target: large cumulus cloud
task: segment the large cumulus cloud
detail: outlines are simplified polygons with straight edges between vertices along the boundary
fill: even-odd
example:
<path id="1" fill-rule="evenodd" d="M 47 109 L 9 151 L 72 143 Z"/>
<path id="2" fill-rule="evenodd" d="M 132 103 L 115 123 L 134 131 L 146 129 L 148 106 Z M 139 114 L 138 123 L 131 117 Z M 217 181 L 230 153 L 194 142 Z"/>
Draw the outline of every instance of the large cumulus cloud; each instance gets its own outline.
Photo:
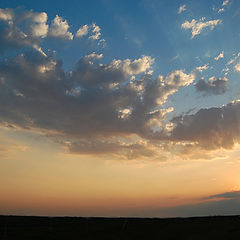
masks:
<path id="1" fill-rule="evenodd" d="M 47 36 L 49 27 L 47 23 L 48 17 L 45 12 L 37 13 L 39 12 L 28 11 L 20 9 L 12 10 L 14 9 L 0 9 L 0 53 L 5 51 L 9 49 L 16 49 L 28 46 L 32 47 L 36 49 L 40 49 L 38 46 L 42 39 Z"/>
<path id="2" fill-rule="evenodd" d="M 155 79 L 147 73 L 154 60 L 147 55 L 137 59 L 114 60 L 106 65 L 99 64 L 99 55 L 93 53 L 80 59 L 74 70 L 70 72 L 65 72 L 62 67 L 61 62 L 51 57 L 44 56 L 38 52 L 31 51 L 15 58 L 0 62 L 1 91 L 0 118 L 1 123 L 32 130 L 39 130 L 57 138 L 64 142 L 68 141 L 69 148 L 74 152 L 90 152 L 91 148 L 94 152 L 114 151 L 118 150 L 127 154 L 138 151 L 147 156 L 155 153 L 146 141 L 140 142 L 136 140 L 128 144 L 126 139 L 120 144 L 118 137 L 128 138 L 135 135 L 144 139 L 151 135 L 155 127 L 161 127 L 166 114 L 172 109 L 164 109 L 162 105 L 170 95 L 177 91 L 180 87 L 189 85 L 194 79 L 194 75 L 185 73 L 181 70 L 174 71 L 167 76 L 159 76 Z M 146 149 L 146 151 L 139 151 L 139 149 Z M 103 147 L 104 143 L 107 147 Z"/>

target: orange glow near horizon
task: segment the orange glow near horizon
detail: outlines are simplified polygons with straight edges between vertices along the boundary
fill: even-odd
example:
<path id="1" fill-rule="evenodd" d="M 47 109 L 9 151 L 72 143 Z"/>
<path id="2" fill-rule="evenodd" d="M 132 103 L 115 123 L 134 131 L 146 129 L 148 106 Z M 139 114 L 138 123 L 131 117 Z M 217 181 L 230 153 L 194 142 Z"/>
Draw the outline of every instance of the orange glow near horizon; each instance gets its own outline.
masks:
<path id="1" fill-rule="evenodd" d="M 223 192 L 227 192 L 239 186 L 239 177 L 240 163 L 232 164 L 233 159 L 229 158 L 210 161 L 178 161 L 154 162 L 142 164 L 141 160 L 137 161 L 124 161 L 73 155 L 63 152 L 59 154 L 59 146 L 53 143 L 42 141 L 41 150 L 35 147 L 31 139 L 26 138 L 23 142 L 20 138 L 21 144 L 26 144 L 25 148 L 16 148 L 12 150 L 12 157 L 0 160 L 1 164 L 0 172 L 1 180 L 0 191 L 0 205 L 3 213 L 8 214 L 24 213 L 28 215 L 71 215 L 98 216 L 137 215 L 142 213 L 146 215 L 147 209 L 170 207 L 200 202 L 203 197 Z M 19 142 L 15 142 L 16 147 Z"/>

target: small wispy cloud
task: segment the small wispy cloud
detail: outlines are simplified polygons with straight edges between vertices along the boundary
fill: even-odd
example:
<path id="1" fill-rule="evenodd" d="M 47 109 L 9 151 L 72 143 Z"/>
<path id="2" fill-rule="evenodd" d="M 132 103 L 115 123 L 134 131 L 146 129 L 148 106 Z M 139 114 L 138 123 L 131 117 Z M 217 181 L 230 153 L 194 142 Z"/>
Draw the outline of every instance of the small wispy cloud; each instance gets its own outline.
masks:
<path id="1" fill-rule="evenodd" d="M 218 9 L 218 13 L 224 12 L 225 11 L 225 7 L 229 4 L 229 0 L 225 0 L 224 2 L 223 0 L 221 7 Z M 216 11 L 217 9 L 214 8 L 213 10 Z"/>
<path id="2" fill-rule="evenodd" d="M 229 4 L 229 0 L 225 0 L 224 2 L 223 0 L 222 6 L 225 6 Z"/>
<path id="3" fill-rule="evenodd" d="M 240 63 L 237 63 L 234 67 L 235 71 L 240 72 Z"/>
<path id="4" fill-rule="evenodd" d="M 214 58 L 216 61 L 217 61 L 222 58 L 224 58 L 224 51 L 220 52 L 222 53 L 218 53 L 220 54 Z"/>
<path id="5" fill-rule="evenodd" d="M 186 11 L 186 5 L 185 4 L 181 6 L 180 6 L 178 10 L 178 14 L 180 14 L 185 11 Z"/>
<path id="6" fill-rule="evenodd" d="M 206 70 L 210 67 L 209 66 L 208 64 L 204 64 L 206 65 L 196 67 L 196 70 L 200 72 L 204 71 L 202 70 Z"/>
<path id="7" fill-rule="evenodd" d="M 181 25 L 181 28 L 186 29 L 191 29 L 192 35 L 191 39 L 192 39 L 197 35 L 198 35 L 206 28 L 210 28 L 210 30 L 212 30 L 218 25 L 221 23 L 221 20 L 217 19 L 216 20 L 204 21 L 205 19 L 205 17 L 203 17 L 199 20 L 192 19 L 192 22 L 186 21 Z"/>
<path id="8" fill-rule="evenodd" d="M 179 54 L 178 54 L 171 59 L 170 60 L 170 61 L 174 61 L 178 59 L 179 58 Z"/>

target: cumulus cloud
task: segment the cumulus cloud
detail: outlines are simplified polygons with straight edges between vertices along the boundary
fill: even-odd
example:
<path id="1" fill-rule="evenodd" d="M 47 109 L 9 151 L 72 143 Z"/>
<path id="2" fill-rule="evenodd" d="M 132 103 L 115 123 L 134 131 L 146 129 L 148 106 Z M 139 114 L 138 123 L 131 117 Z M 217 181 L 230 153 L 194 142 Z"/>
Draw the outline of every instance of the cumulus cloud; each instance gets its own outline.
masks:
<path id="1" fill-rule="evenodd" d="M 217 61 L 222 58 L 224 58 L 224 51 L 220 52 L 222 53 L 218 53 L 220 54 L 214 58 L 216 61 Z"/>
<path id="2" fill-rule="evenodd" d="M 178 14 L 182 13 L 182 12 L 186 11 L 186 5 L 185 4 L 181 6 L 180 6 L 178 10 Z"/>
<path id="3" fill-rule="evenodd" d="M 83 38 L 81 37 L 88 35 L 88 34 L 91 35 L 87 38 L 94 40 L 99 40 L 101 36 L 101 28 L 97 25 L 95 24 L 97 23 L 94 23 L 90 25 L 84 25 L 77 30 L 79 31 L 77 31 L 75 36 L 78 38 Z"/>
<path id="4" fill-rule="evenodd" d="M 5 21 L 12 23 L 12 22 L 14 15 L 12 10 L 10 9 L 0 9 L 0 20 Z"/>
<path id="5" fill-rule="evenodd" d="M 48 30 L 47 19 L 47 14 L 44 12 L 39 13 L 31 11 L 21 11 L 17 13 L 11 9 L 0 9 L 0 21 L 2 24 L 0 30 L 0 53 L 9 49 L 15 49 L 30 46 L 36 49 L 40 49 L 38 46 L 42 38 L 46 38 Z"/>
<path id="6" fill-rule="evenodd" d="M 82 38 L 83 36 L 87 35 L 89 30 L 89 26 L 87 25 L 88 24 L 84 25 L 77 30 L 79 31 L 77 31 L 75 36 L 78 38 Z"/>
<path id="7" fill-rule="evenodd" d="M 61 38 L 67 40 L 71 40 L 73 39 L 73 35 L 69 30 L 68 31 L 69 27 L 67 20 L 63 20 L 63 18 L 57 15 L 56 16 L 52 21 L 49 30 L 48 34 L 50 37 L 54 37 Z"/>
<path id="8" fill-rule="evenodd" d="M 92 34 L 93 35 L 89 36 L 89 40 L 90 39 L 96 40 L 100 38 L 101 34 L 101 28 L 97 25 L 95 24 L 97 23 L 93 23 L 91 27 L 92 29 Z"/>
<path id="9" fill-rule="evenodd" d="M 31 34 L 35 37 L 39 37 L 43 38 L 47 36 L 48 30 L 48 25 L 46 24 L 47 22 L 48 17 L 46 13 L 44 12 L 40 13 L 37 13 L 33 14 L 32 20 L 32 24 L 30 26 L 31 30 Z"/>
<path id="10" fill-rule="evenodd" d="M 77 32 L 76 31 L 75 37 L 80 39 L 84 37 L 84 36 L 88 36 L 88 39 L 91 40 L 97 41 L 98 45 L 103 45 L 101 46 L 105 47 L 106 42 L 104 38 L 101 38 L 102 34 L 101 32 L 101 28 L 97 25 L 95 24 L 97 23 L 91 23 L 93 24 L 87 25 L 87 24 L 80 27 Z"/>
<path id="11" fill-rule="evenodd" d="M 220 95 L 225 93 L 227 89 L 228 79 L 226 78 L 221 78 L 211 77 L 207 82 L 202 78 L 196 82 L 195 87 L 198 92 L 201 92 L 212 95 Z"/>
<path id="12" fill-rule="evenodd" d="M 234 101 L 230 103 L 221 107 L 216 107 L 205 109 L 200 109 L 197 113 L 193 114 L 189 114 L 183 115 L 173 118 L 171 122 L 174 124 L 173 129 L 169 138 L 174 141 L 188 141 L 197 143 L 201 148 L 210 150 L 211 149 L 232 149 L 235 143 L 240 143 L 240 101 Z"/>
<path id="13" fill-rule="evenodd" d="M 66 40 L 73 40 L 74 36 L 69 30 L 70 26 L 69 26 L 68 22 L 58 15 L 52 20 L 50 26 L 48 23 L 48 17 L 47 13 L 43 12 L 36 12 L 20 9 L 0 9 L 0 53 L 5 52 L 10 49 L 18 49 L 27 47 L 31 47 L 38 51 L 44 55 L 46 55 L 40 46 L 42 39 L 48 37 L 52 38 L 56 38 Z M 106 43 L 105 39 L 101 38 L 101 28 L 95 23 L 88 25 L 86 24 L 79 28 L 75 35 L 76 38 L 81 38 L 88 35 L 88 40 L 97 40 L 97 44 L 104 47 Z"/>
<path id="14" fill-rule="evenodd" d="M 205 19 L 204 17 L 199 20 L 192 19 L 192 22 L 186 21 L 181 25 L 181 28 L 187 29 L 191 29 L 192 35 L 191 39 L 192 39 L 197 35 L 198 35 L 206 28 L 210 28 L 210 30 L 212 30 L 218 25 L 221 23 L 221 20 L 217 19 L 216 20 L 204 21 Z"/>
<path id="15" fill-rule="evenodd" d="M 167 114 L 172 109 L 166 109 L 162 106 L 169 96 L 176 92 L 180 87 L 187 86 L 193 82 L 195 78 L 194 74 L 188 74 L 181 70 L 176 70 L 166 76 L 159 76 L 155 78 L 148 74 L 154 61 L 149 55 L 133 60 L 128 59 L 120 60 L 114 60 L 106 64 L 97 63 L 103 55 L 94 53 L 81 58 L 75 68 L 70 72 L 64 72 L 61 63 L 52 57 L 48 57 L 36 52 L 29 52 L 12 59 L 0 62 L 0 71 L 1 83 L 0 94 L 2 101 L 8 104 L 0 104 L 0 122 L 15 127 L 41 132 L 61 143 L 71 151 L 75 153 L 89 154 L 95 152 L 118 153 L 131 158 L 135 156 L 155 156 L 159 151 L 156 146 L 148 141 L 148 137 L 153 133 L 154 128 L 162 126 Z M 138 136 L 139 140 L 129 140 L 133 136 Z"/>

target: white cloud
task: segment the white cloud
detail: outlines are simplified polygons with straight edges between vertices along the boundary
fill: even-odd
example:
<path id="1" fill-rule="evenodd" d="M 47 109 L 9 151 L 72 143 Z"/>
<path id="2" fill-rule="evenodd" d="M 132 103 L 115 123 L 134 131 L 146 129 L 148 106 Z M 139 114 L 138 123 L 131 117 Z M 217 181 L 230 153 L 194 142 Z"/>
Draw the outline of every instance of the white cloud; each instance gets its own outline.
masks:
<path id="1" fill-rule="evenodd" d="M 234 56 L 236 57 L 234 57 L 227 62 L 227 65 L 231 65 L 232 64 L 238 59 L 239 59 L 240 55 L 240 51 L 237 55 L 235 54 L 232 55 Z"/>
<path id="2" fill-rule="evenodd" d="M 30 26 L 31 30 L 31 34 L 35 37 L 41 37 L 43 38 L 47 36 L 48 30 L 47 20 L 48 18 L 47 14 L 44 12 L 40 13 L 36 13 L 33 17 L 32 20 L 32 24 Z"/>
<path id="3" fill-rule="evenodd" d="M 100 38 L 101 34 L 101 28 L 97 25 L 94 23 L 91 25 L 92 30 L 92 34 L 93 35 L 89 36 L 89 40 L 90 39 L 96 40 Z"/>
<path id="4" fill-rule="evenodd" d="M 77 30 L 79 31 L 77 31 L 75 36 L 78 38 L 80 38 L 88 34 L 89 28 L 90 27 L 86 24 L 87 25 L 84 25 Z"/>
<path id="5" fill-rule="evenodd" d="M 122 69 L 122 71 L 126 73 L 131 75 L 134 74 L 139 74 L 145 72 L 150 69 L 152 64 L 154 63 L 154 59 L 149 56 L 142 56 L 142 57 L 133 61 L 129 60 L 131 59 L 119 60 L 115 60 L 110 63 L 109 68 L 116 69 Z"/>
<path id="6" fill-rule="evenodd" d="M 209 66 L 208 64 L 204 64 L 206 65 L 196 67 L 196 70 L 200 72 L 204 71 L 202 70 L 206 70 L 210 67 Z"/>
<path id="7" fill-rule="evenodd" d="M 223 0 L 222 6 L 227 6 L 225 5 L 229 4 L 229 0 L 225 0 L 224 2 Z"/>
<path id="8" fill-rule="evenodd" d="M 13 19 L 13 15 L 14 17 L 13 11 L 10 9 L 1 9 L 0 7 L 0 20 L 5 21 L 11 22 Z"/>
<path id="9" fill-rule="evenodd" d="M 226 7 L 229 3 L 229 0 L 226 0 L 222 2 L 222 8 L 219 8 L 218 13 L 224 12 L 225 10 L 225 5 Z"/>
<path id="10" fill-rule="evenodd" d="M 237 63 L 234 67 L 235 71 L 240 72 L 240 63 Z"/>
<path id="11" fill-rule="evenodd" d="M 42 39 L 46 37 L 48 32 L 47 15 L 45 12 L 39 12 L 41 13 L 30 11 L 16 11 L 12 9 L 0 9 L 0 21 L 4 22 L 5 27 L 0 28 L 0 52 L 8 51 L 6 50 L 11 49 L 17 49 L 25 47 L 30 46 L 37 50 L 40 49 L 39 45 Z"/>
<path id="12" fill-rule="evenodd" d="M 101 59 L 103 56 L 103 54 L 97 54 L 94 52 L 90 54 L 85 56 L 84 58 L 89 59 Z"/>
<path id="13" fill-rule="evenodd" d="M 104 47 L 106 46 L 106 42 L 105 39 L 101 38 L 101 28 L 95 23 L 90 24 L 92 25 L 87 25 L 87 24 L 79 28 L 75 35 L 77 39 L 78 38 L 81 38 L 88 35 L 88 39 L 93 40 L 98 40 L 98 45 L 102 45 L 100 46 Z"/>
<path id="14" fill-rule="evenodd" d="M 219 19 L 207 21 L 204 22 L 205 18 L 202 18 L 198 21 L 194 19 L 193 18 L 191 22 L 187 21 L 185 21 L 181 26 L 181 28 L 187 29 L 191 29 L 192 31 L 192 39 L 197 35 L 198 35 L 206 28 L 210 28 L 210 30 L 213 30 L 217 25 L 221 23 L 221 21 Z"/>
<path id="15" fill-rule="evenodd" d="M 225 9 L 224 8 L 220 8 L 218 11 L 218 13 L 220 13 L 224 11 Z"/>
<path id="16" fill-rule="evenodd" d="M 214 58 L 216 61 L 217 61 L 222 58 L 224 58 L 224 51 L 220 52 L 222 53 L 218 53 L 220 54 Z"/>
<path id="17" fill-rule="evenodd" d="M 56 16 L 51 23 L 48 34 L 51 37 L 61 38 L 67 40 L 71 40 L 73 39 L 73 35 L 72 33 L 68 31 L 69 27 L 67 20 L 63 20 L 60 16 L 56 15 Z"/>
<path id="18" fill-rule="evenodd" d="M 180 6 L 178 10 L 178 14 L 182 13 L 182 12 L 186 11 L 186 5 L 185 4 L 181 6 Z"/>

